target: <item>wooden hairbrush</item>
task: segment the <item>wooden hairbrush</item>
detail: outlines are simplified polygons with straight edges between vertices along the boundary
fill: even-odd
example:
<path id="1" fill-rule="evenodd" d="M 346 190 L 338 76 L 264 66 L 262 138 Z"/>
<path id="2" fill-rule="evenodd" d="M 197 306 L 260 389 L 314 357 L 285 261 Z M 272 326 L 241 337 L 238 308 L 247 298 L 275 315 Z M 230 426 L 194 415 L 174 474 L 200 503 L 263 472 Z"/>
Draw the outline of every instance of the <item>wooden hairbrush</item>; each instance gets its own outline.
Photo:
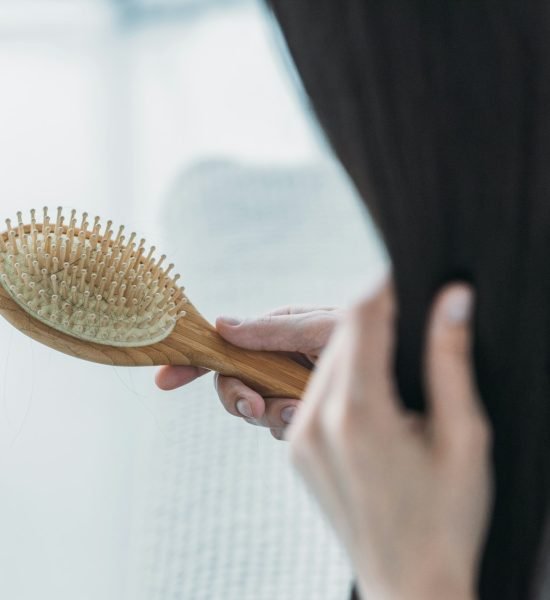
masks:
<path id="1" fill-rule="evenodd" d="M 144 238 L 137 244 L 135 232 L 125 239 L 123 225 L 115 233 L 109 220 L 103 228 L 98 216 L 89 224 L 87 212 L 78 217 L 74 209 L 66 219 L 60 207 L 52 218 L 44 207 L 38 223 L 36 211 L 31 209 L 30 223 L 24 224 L 21 211 L 17 213 L 17 225 L 6 219 L 7 231 L 0 234 L 0 314 L 23 333 L 52 348 L 75 357 L 103 364 L 124 366 L 189 365 L 205 368 L 238 378 L 266 397 L 301 397 L 310 374 L 309 370 L 284 355 L 275 353 L 243 350 L 225 341 L 188 300 L 183 287 L 178 286 L 179 275 L 171 275 L 173 264 L 164 267 L 165 255 L 156 260 L 154 246 L 146 252 Z"/>

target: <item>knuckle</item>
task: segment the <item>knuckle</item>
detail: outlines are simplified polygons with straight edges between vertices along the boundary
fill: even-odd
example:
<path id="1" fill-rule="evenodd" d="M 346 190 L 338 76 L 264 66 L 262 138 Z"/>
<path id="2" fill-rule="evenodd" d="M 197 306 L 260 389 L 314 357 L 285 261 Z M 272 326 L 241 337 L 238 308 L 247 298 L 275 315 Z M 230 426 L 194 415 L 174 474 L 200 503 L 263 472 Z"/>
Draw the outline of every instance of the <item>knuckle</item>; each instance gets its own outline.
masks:
<path id="1" fill-rule="evenodd" d="M 432 334 L 432 343 L 435 351 L 454 356 L 466 356 L 468 347 L 468 332 L 465 327 L 455 326 L 454 328 L 442 327 L 435 327 Z"/>
<path id="2" fill-rule="evenodd" d="M 260 317 L 255 320 L 255 322 L 256 326 L 260 328 L 265 326 L 269 326 L 275 321 L 276 317 L 277 316 L 272 314 L 268 314 Z"/>
<path id="3" fill-rule="evenodd" d="M 301 320 L 297 323 L 297 337 L 299 340 L 300 351 L 316 354 L 319 354 L 326 345 L 334 330 L 338 320 L 335 316 L 329 313 L 320 315 L 314 313 L 310 313 L 303 316 Z"/>
<path id="4" fill-rule="evenodd" d="M 270 317 L 280 315 L 289 315 L 293 314 L 298 310 L 297 307 L 294 307 L 290 305 L 282 305 L 271 311 L 266 315 L 264 316 L 268 316 Z"/>
<path id="5" fill-rule="evenodd" d="M 393 322 L 396 316 L 396 308 L 393 299 L 386 293 L 379 293 L 372 297 L 368 297 L 363 299 L 350 308 L 345 318 L 353 323 L 366 326 L 375 322 Z"/>
<path id="6" fill-rule="evenodd" d="M 487 418 L 482 415 L 477 415 L 468 418 L 459 426 L 454 429 L 456 433 L 455 438 L 456 443 L 460 450 L 476 454 L 488 452 L 492 445 L 492 431 Z"/>
<path id="7" fill-rule="evenodd" d="M 493 441 L 492 436 L 492 430 L 488 418 L 481 414 L 475 421 L 472 427 L 472 437 L 478 447 L 482 449 L 489 450 L 492 446 Z"/>
<path id="8" fill-rule="evenodd" d="M 236 402 L 243 397 L 240 383 L 236 380 L 216 374 L 215 379 L 215 387 L 220 400 L 226 409 L 233 414 L 236 413 Z"/>
<path id="9" fill-rule="evenodd" d="M 273 410 L 271 410 L 265 415 L 263 420 L 268 427 L 273 428 L 280 428 L 285 426 L 285 424 L 282 420 L 280 413 Z"/>

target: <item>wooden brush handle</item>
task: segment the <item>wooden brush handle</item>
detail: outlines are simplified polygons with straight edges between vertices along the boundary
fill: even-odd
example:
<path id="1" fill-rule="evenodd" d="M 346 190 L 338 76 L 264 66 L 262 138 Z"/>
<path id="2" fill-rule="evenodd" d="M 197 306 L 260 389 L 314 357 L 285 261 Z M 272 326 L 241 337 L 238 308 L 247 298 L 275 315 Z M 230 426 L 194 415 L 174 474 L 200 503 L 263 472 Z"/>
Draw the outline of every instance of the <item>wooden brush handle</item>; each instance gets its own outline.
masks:
<path id="1" fill-rule="evenodd" d="M 280 353 L 248 350 L 237 347 L 223 339 L 190 303 L 187 315 L 179 321 L 174 331 L 166 342 L 173 343 L 185 353 L 186 357 L 193 365 L 207 368 L 223 375 L 238 378 L 265 397 L 301 398 L 311 374 L 310 370 Z"/>
<path id="2" fill-rule="evenodd" d="M 87 342 L 60 332 L 35 319 L 18 306 L 0 285 L 0 314 L 21 332 L 54 349 L 74 357 L 98 363 L 119 366 L 189 365 L 204 367 L 240 379 L 265 397 L 301 398 L 311 372 L 289 358 L 277 353 L 244 350 L 226 342 L 190 303 L 185 317 L 179 320 L 173 332 L 165 340 L 150 346 L 124 348 Z"/>
<path id="3" fill-rule="evenodd" d="M 271 352 L 249 351 L 231 345 L 215 332 L 213 332 L 208 350 L 208 354 L 201 360 L 192 361 L 202 363 L 199 365 L 218 372 L 224 376 L 235 377 L 265 397 L 294 398 L 301 398 L 311 373 L 309 370 L 286 356 Z"/>

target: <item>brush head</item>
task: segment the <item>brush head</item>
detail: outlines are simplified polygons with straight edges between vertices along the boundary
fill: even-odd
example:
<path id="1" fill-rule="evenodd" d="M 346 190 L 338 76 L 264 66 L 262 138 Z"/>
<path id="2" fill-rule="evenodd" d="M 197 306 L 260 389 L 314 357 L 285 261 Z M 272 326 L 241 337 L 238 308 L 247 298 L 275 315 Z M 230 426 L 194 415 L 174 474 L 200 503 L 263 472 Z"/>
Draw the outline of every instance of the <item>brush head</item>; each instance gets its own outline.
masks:
<path id="1" fill-rule="evenodd" d="M 0 284 L 27 313 L 56 330 L 83 340 L 112 346 L 133 347 L 150 345 L 165 339 L 172 331 L 178 319 L 186 315 L 182 309 L 187 301 L 183 288 L 178 286 L 179 275 L 170 275 L 173 265 L 164 268 L 165 255 L 156 260 L 153 246 L 146 254 L 144 238 L 137 244 L 135 232 L 126 240 L 122 225 L 115 234 L 110 220 L 103 227 L 98 216 L 89 224 L 87 212 L 78 217 L 73 209 L 67 219 L 60 207 L 52 220 L 46 207 L 40 214 L 41 223 L 37 223 L 36 210 L 31 210 L 29 224 L 24 224 L 21 212 L 17 213 L 17 225 L 13 226 L 10 219 L 6 219 L 7 231 L 0 235 Z"/>

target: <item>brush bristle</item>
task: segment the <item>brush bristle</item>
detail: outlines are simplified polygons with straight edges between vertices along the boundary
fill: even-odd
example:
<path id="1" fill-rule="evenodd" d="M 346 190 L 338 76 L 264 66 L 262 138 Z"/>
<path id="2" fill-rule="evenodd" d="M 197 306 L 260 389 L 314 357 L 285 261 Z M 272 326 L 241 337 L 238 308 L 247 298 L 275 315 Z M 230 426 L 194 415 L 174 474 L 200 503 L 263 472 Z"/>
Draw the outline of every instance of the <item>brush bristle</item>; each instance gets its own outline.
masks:
<path id="1" fill-rule="evenodd" d="M 83 340 L 109 345 L 133 347 L 153 344 L 167 337 L 173 329 L 177 320 L 186 314 L 182 309 L 187 301 L 183 288 L 177 286 L 179 275 L 170 276 L 173 265 L 164 268 L 165 255 L 155 260 L 153 246 L 146 254 L 144 238 L 137 244 L 135 232 L 126 240 L 122 225 L 115 233 L 109 220 L 103 228 L 97 216 L 90 225 L 87 212 L 78 217 L 74 209 L 67 220 L 60 207 L 52 219 L 45 207 L 40 215 L 42 223 L 37 223 L 36 211 L 31 209 L 30 224 L 24 224 L 21 212 L 17 213 L 17 225 L 12 225 L 11 219 L 6 220 L 7 232 L 0 234 L 0 283 L 19 305 L 34 317 L 55 329 Z"/>

